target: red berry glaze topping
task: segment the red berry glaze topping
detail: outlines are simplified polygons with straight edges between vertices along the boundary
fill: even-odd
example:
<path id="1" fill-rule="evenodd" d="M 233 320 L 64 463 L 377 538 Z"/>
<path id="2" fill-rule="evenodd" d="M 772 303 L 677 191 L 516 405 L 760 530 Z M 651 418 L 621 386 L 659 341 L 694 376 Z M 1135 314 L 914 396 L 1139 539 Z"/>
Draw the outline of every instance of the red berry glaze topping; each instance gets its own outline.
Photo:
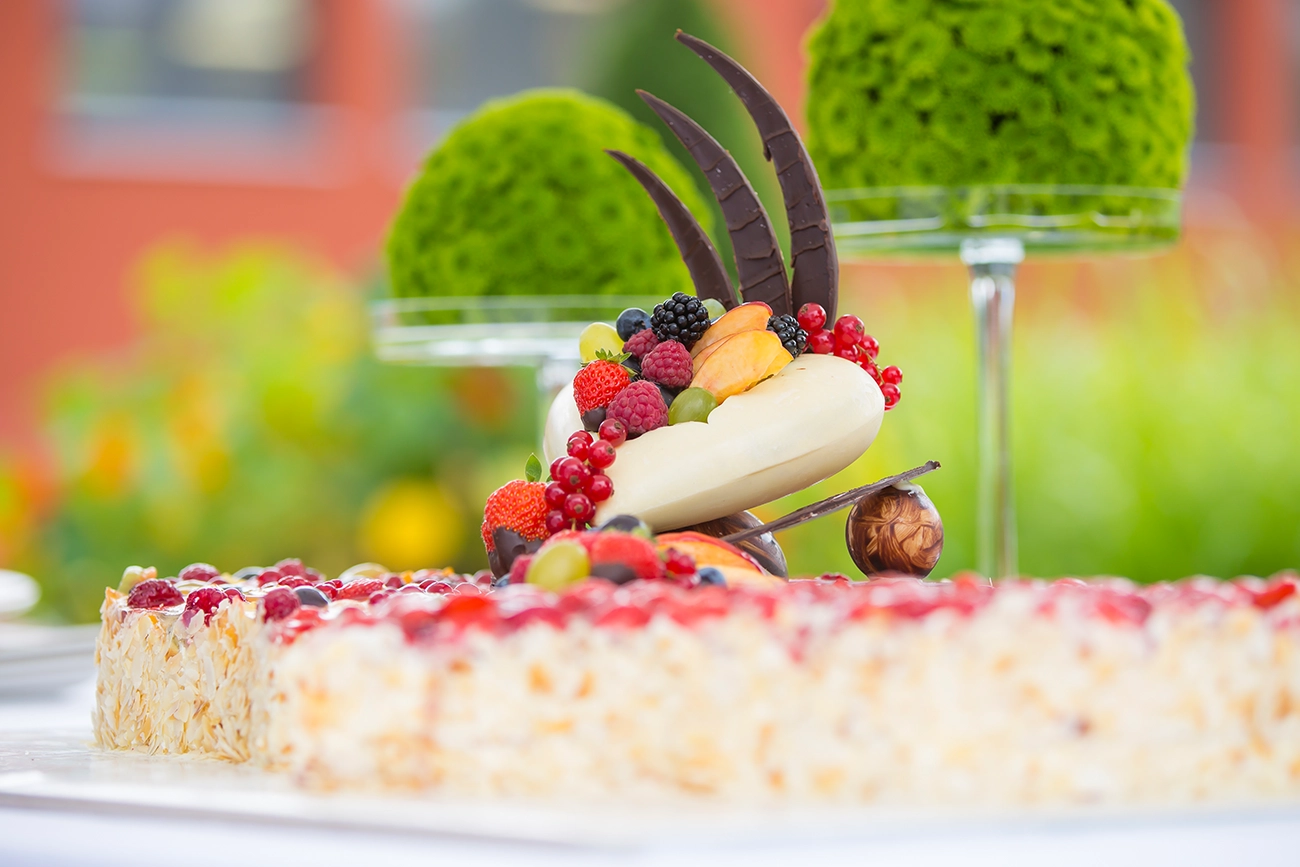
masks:
<path id="1" fill-rule="evenodd" d="M 185 600 L 185 609 L 182 620 L 188 625 L 194 616 L 200 612 L 204 613 L 204 626 L 209 624 L 212 616 L 221 604 L 229 598 L 223 590 L 213 587 L 204 587 L 191 592 Z"/>
<path id="2" fill-rule="evenodd" d="M 262 600 L 263 619 L 268 622 L 278 621 L 286 619 L 301 607 L 301 603 L 292 590 L 281 588 L 274 588 Z"/>

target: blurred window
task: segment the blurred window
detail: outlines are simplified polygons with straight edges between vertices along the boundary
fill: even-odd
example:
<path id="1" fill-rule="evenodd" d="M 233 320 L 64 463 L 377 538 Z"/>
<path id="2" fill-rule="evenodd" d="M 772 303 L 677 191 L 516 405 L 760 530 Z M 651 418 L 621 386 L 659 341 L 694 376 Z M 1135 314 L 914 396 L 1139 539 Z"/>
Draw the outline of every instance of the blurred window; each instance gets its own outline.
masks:
<path id="1" fill-rule="evenodd" d="M 411 89 L 414 105 L 412 134 L 419 140 L 412 145 L 421 151 L 455 122 L 488 99 L 535 87 L 582 86 L 592 57 L 600 55 L 597 44 L 616 9 L 637 0 L 401 0 L 407 25 L 408 54 L 413 60 Z"/>
<path id="2" fill-rule="evenodd" d="M 62 169 L 113 174 L 243 175 L 258 170 L 261 157 L 277 149 L 287 151 L 321 135 L 322 113 L 313 103 L 311 85 L 316 65 L 315 38 L 319 15 L 317 0 L 64 0 L 61 111 L 55 157 Z"/>

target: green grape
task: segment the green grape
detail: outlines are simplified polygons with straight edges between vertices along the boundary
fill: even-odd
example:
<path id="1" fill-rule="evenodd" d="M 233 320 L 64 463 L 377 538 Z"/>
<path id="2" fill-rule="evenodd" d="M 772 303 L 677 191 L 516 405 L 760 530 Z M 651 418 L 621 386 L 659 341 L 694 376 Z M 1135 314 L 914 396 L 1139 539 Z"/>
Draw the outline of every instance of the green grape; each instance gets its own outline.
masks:
<path id="1" fill-rule="evenodd" d="M 669 425 L 693 421 L 705 422 L 718 403 L 714 395 L 708 390 L 701 388 L 686 388 L 673 401 L 669 411 Z"/>
<path id="2" fill-rule="evenodd" d="M 587 578 L 590 573 L 590 563 L 585 549 L 580 543 L 564 541 L 556 543 L 542 550 L 529 565 L 526 574 L 526 581 L 548 591 L 558 592 Z"/>
<path id="3" fill-rule="evenodd" d="M 603 322 L 594 322 L 589 325 L 581 332 L 579 342 L 580 357 L 583 363 L 588 363 L 596 360 L 598 351 L 603 350 L 609 354 L 616 355 L 622 352 L 624 342 L 618 335 L 615 328 Z"/>
<path id="4" fill-rule="evenodd" d="M 706 298 L 702 302 L 711 320 L 714 320 L 720 317 L 726 312 L 724 307 L 719 300 L 711 298 Z"/>

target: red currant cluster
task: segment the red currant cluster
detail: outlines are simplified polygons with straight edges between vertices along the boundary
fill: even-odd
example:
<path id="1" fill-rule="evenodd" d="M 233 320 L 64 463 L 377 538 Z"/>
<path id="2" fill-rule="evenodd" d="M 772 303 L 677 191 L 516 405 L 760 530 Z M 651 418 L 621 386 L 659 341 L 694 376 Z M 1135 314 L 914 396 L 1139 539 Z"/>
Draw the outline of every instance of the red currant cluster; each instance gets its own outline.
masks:
<path id="1" fill-rule="evenodd" d="M 852 315 L 841 315 L 830 330 L 826 329 L 827 315 L 824 307 L 815 303 L 806 303 L 799 309 L 797 316 L 798 324 L 807 334 L 807 350 L 819 354 L 831 354 L 859 365 L 875 379 L 885 399 L 885 410 L 892 409 L 900 400 L 901 369 L 893 365 L 880 369 L 876 363 L 880 347 L 875 338 L 865 332 L 865 326 L 860 318 Z"/>
<path id="2" fill-rule="evenodd" d="M 551 480 L 544 489 L 544 498 L 550 509 L 546 517 L 546 531 L 552 535 L 566 529 L 582 530 L 590 526 L 598 504 L 609 499 L 613 492 L 612 481 L 603 471 L 614 463 L 617 447 L 627 440 L 627 430 L 623 423 L 614 419 L 607 419 L 598 427 L 598 439 L 586 431 L 574 432 L 567 441 L 567 456 L 558 458 L 550 465 Z"/>

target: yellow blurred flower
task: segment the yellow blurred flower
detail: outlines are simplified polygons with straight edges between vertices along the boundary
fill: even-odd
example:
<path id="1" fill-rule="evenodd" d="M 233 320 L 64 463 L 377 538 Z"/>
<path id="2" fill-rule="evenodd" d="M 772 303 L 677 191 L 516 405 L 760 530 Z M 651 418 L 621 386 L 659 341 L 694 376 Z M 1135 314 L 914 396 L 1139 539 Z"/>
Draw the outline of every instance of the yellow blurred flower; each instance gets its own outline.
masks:
<path id="1" fill-rule="evenodd" d="M 463 532 L 463 518 L 456 502 L 440 485 L 427 480 L 399 479 L 377 490 L 368 500 L 361 514 L 358 543 L 362 554 L 369 559 L 397 570 L 438 567 L 447 563 L 457 554 Z"/>

